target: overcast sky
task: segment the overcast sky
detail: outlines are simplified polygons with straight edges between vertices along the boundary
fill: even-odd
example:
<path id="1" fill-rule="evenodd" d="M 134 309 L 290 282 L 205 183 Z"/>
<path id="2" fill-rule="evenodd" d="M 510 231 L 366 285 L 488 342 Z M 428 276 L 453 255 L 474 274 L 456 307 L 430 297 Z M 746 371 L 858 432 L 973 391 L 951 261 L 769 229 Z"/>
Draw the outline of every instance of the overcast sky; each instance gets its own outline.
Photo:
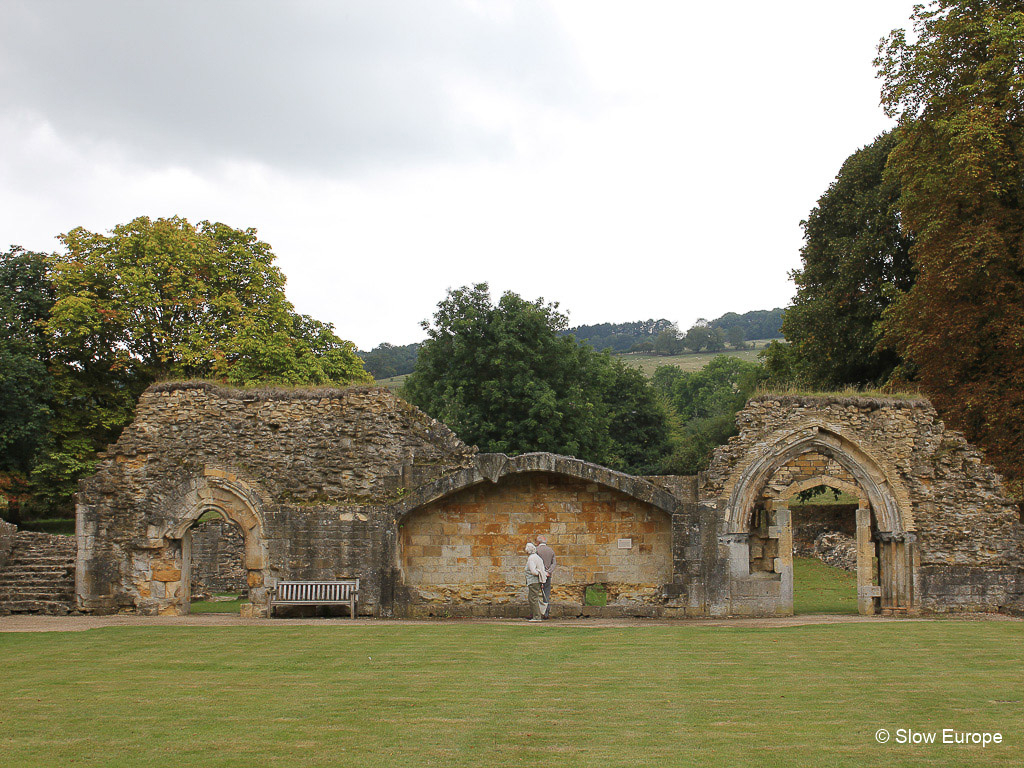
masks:
<path id="1" fill-rule="evenodd" d="M 787 273 L 799 264 L 800 224 L 849 154 L 892 125 L 882 112 L 872 61 L 879 38 L 908 21 L 914 0 L 739 0 L 729 3 L 448 0 L 144 2 L 0 0 L 0 249 L 15 244 L 46 252 L 60 248 L 55 236 L 79 225 L 100 232 L 140 215 L 218 220 L 238 228 L 254 227 L 273 248 L 297 310 L 329 322 L 361 348 L 421 340 L 419 321 L 429 317 L 449 287 L 489 281 L 495 297 L 505 290 L 560 303 L 573 325 L 667 317 L 685 329 L 697 318 L 787 305 L 794 291 Z"/>

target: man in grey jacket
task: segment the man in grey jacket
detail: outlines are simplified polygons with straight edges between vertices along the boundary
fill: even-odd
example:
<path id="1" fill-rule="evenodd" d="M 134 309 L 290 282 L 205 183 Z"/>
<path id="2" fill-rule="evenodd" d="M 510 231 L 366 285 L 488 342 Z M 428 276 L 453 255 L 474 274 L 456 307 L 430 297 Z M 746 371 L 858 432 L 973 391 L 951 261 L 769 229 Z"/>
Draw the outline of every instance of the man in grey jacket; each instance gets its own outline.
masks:
<path id="1" fill-rule="evenodd" d="M 528 589 L 528 598 L 531 611 L 530 622 L 538 622 L 542 621 L 543 608 L 542 603 L 542 586 L 546 578 L 543 562 L 537 553 L 537 547 L 532 543 L 527 543 L 525 548 L 528 556 L 525 570 Z"/>
<path id="2" fill-rule="evenodd" d="M 548 620 L 550 612 L 551 579 L 556 566 L 556 559 L 555 554 L 552 548 L 548 546 L 546 536 L 540 534 L 537 538 L 537 553 L 542 559 L 547 577 L 543 583 L 543 600 L 545 608 L 543 618 Z"/>

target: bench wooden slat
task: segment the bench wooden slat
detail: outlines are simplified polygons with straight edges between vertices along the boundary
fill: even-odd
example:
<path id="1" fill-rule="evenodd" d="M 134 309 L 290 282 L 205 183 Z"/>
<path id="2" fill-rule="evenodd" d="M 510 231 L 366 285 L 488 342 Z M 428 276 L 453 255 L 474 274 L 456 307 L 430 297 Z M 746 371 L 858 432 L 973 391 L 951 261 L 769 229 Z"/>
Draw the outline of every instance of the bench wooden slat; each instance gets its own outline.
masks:
<path id="1" fill-rule="evenodd" d="M 270 611 L 272 616 L 274 605 L 348 605 L 351 616 L 355 618 L 357 610 L 359 578 L 333 581 L 281 581 L 271 590 Z"/>

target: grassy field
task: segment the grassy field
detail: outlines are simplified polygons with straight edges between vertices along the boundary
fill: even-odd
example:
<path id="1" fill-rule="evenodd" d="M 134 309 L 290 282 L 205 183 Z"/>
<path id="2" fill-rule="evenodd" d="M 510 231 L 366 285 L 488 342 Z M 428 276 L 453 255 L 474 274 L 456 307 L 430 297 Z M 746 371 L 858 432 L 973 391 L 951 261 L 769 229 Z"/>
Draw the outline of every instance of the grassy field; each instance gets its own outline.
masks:
<path id="1" fill-rule="evenodd" d="M 204 601 L 192 601 L 190 604 L 190 613 L 216 613 L 239 614 L 241 606 L 244 601 L 242 598 L 232 600 Z"/>
<path id="2" fill-rule="evenodd" d="M 734 357 L 751 362 L 757 362 L 757 357 L 768 342 L 758 340 L 756 349 L 751 349 L 738 351 L 730 349 L 723 352 L 709 353 L 689 353 L 672 356 L 661 356 L 642 354 L 625 354 L 616 356 L 627 364 L 641 369 L 649 378 L 659 366 L 668 365 L 675 366 L 686 372 L 693 372 L 701 369 L 717 356 L 722 355 Z"/>
<path id="3" fill-rule="evenodd" d="M 378 379 L 373 383 L 378 386 L 383 386 L 396 391 L 410 374 L 404 374 L 398 376 L 381 379 Z"/>
<path id="4" fill-rule="evenodd" d="M 478 766 L 1001 766 L 1018 764 L 1024 735 L 1024 623 L 933 621 L 817 625 L 779 629 L 686 625 L 609 628 L 525 624 L 352 625 L 228 627 L 117 627 L 84 632 L 0 634 L 5 670 L 0 679 L 0 754 L 5 768 L 52 765 L 129 767 Z M 1005 743 L 987 746 L 877 744 L 874 733 L 880 729 L 999 731 Z"/>

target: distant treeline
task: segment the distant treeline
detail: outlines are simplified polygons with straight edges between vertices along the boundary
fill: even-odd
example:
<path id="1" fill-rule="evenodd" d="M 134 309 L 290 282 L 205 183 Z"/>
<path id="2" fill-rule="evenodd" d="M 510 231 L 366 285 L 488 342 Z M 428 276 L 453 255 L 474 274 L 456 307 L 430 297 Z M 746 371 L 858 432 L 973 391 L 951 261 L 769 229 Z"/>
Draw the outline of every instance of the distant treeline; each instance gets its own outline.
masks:
<path id="1" fill-rule="evenodd" d="M 652 320 L 616 324 L 608 323 L 593 325 L 586 325 L 568 329 L 564 334 L 573 336 L 580 342 L 587 343 L 599 352 L 609 348 L 614 352 L 626 352 L 638 342 L 652 341 L 663 331 L 675 329 L 675 324 L 666 319 Z"/>
<path id="2" fill-rule="evenodd" d="M 607 349 L 620 353 L 629 351 L 644 342 L 653 342 L 665 331 L 677 332 L 676 324 L 666 319 L 650 320 L 622 323 L 607 323 L 580 326 L 563 331 L 564 335 L 570 335 L 600 351 Z M 383 343 L 370 351 L 361 351 L 357 353 L 362 360 L 367 371 L 378 380 L 411 373 L 415 367 L 419 343 L 400 346 Z M 730 312 L 708 323 L 707 328 L 718 328 L 725 332 L 738 327 L 743 331 L 742 338 L 746 340 L 780 338 L 783 309 L 778 309 L 754 311 L 741 314 Z"/>
<path id="3" fill-rule="evenodd" d="M 564 333 L 574 336 L 578 341 L 586 343 L 598 350 L 610 349 L 614 352 L 635 351 L 636 345 L 646 342 L 655 342 L 660 334 L 667 331 L 679 332 L 675 324 L 665 319 L 613 324 L 608 323 L 571 328 Z M 731 328 L 740 328 L 744 340 L 781 338 L 783 308 L 753 311 L 742 314 L 731 312 L 706 323 L 699 321 L 698 326 L 713 329 L 718 328 L 727 333 Z"/>
<path id="4" fill-rule="evenodd" d="M 400 346 L 395 346 L 387 343 L 383 343 L 368 352 L 360 351 L 356 352 L 362 360 L 365 368 L 375 379 L 382 379 L 411 373 L 414 369 L 420 344 L 416 343 Z"/>
<path id="5" fill-rule="evenodd" d="M 746 340 L 782 338 L 781 326 L 784 308 L 777 308 L 770 310 L 759 310 L 740 314 L 729 312 L 709 323 L 710 327 L 717 328 L 727 331 L 731 328 L 738 327 L 742 329 Z"/>

